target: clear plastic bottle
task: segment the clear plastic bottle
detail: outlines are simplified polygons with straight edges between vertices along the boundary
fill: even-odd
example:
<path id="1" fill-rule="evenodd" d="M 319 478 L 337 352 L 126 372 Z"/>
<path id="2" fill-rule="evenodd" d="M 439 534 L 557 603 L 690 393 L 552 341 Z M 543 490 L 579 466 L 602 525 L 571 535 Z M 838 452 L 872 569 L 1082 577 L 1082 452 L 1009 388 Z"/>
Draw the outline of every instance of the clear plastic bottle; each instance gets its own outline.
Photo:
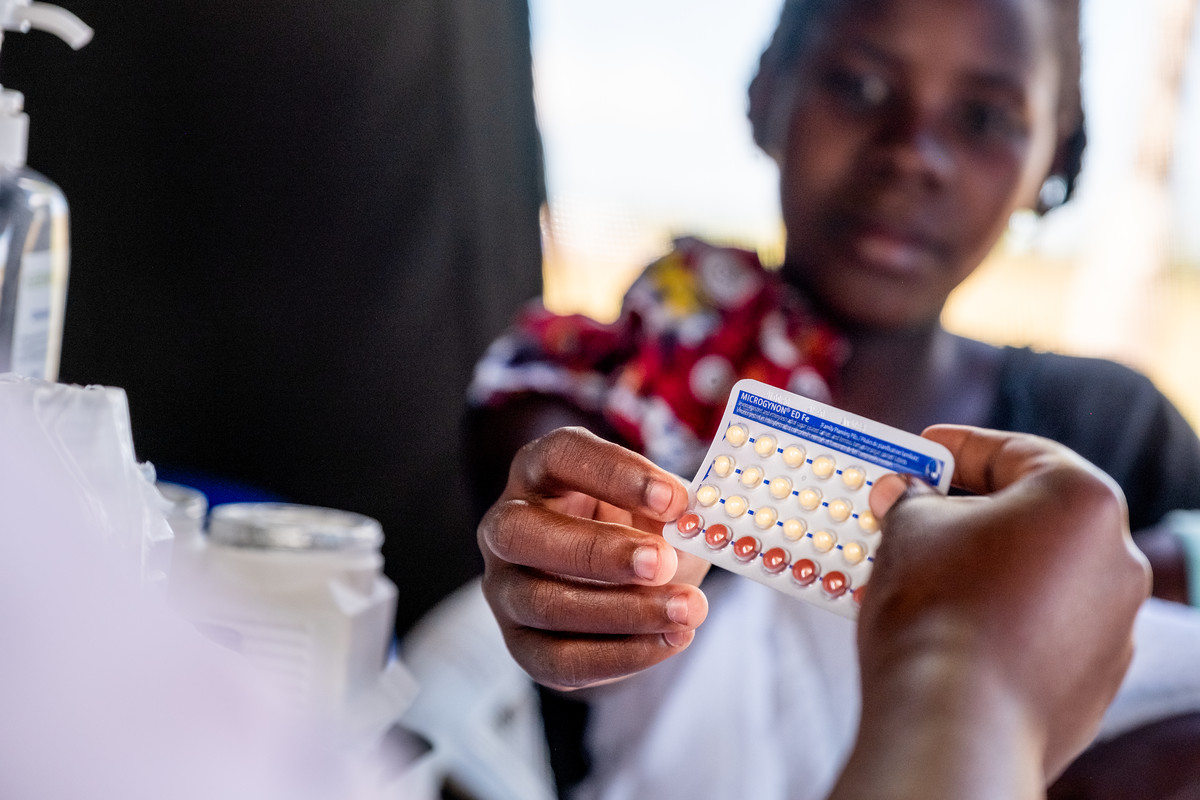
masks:
<path id="1" fill-rule="evenodd" d="M 69 257 L 68 203 L 58 186 L 25 164 L 28 136 L 28 117 L 23 112 L 23 96 L 18 92 L 0 88 L 0 372 L 12 372 L 31 377 L 57 380 L 65 312 Z M 0 30 L 25 32 L 35 27 L 56 34 L 76 50 L 91 39 L 92 30 L 71 13 L 55 6 L 26 0 L 0 0 Z"/>
<path id="2" fill-rule="evenodd" d="M 0 288 L 0 372 L 13 372 L 30 377 L 53 380 L 57 378 L 65 307 L 69 258 L 68 229 L 68 208 L 61 189 L 32 169 L 5 166 L 0 169 Z"/>

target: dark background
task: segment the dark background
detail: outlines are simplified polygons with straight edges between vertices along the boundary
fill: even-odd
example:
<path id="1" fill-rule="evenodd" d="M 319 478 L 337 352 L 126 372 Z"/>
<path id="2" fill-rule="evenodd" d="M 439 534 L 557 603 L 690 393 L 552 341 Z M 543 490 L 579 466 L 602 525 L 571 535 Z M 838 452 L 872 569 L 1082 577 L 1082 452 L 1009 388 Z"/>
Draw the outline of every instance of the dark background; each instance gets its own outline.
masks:
<path id="1" fill-rule="evenodd" d="M 479 570 L 472 514 L 461 476 L 459 426 L 471 366 L 519 303 L 540 291 L 538 209 L 544 194 L 532 96 L 528 19 L 525 0 L 351 0 L 347 2 L 191 0 L 65 0 L 64 5 L 96 29 L 95 40 L 76 53 L 48 33 L 6 34 L 0 64 L 0 84 L 24 92 L 32 124 L 28 164 L 62 186 L 72 209 L 72 261 L 60 380 L 121 386 L 128 393 L 138 457 L 153 462 L 164 477 L 210 489 L 212 500 L 269 497 L 352 510 L 378 518 L 384 525 L 386 570 L 401 590 L 398 626 L 403 632 L 423 611 Z"/>

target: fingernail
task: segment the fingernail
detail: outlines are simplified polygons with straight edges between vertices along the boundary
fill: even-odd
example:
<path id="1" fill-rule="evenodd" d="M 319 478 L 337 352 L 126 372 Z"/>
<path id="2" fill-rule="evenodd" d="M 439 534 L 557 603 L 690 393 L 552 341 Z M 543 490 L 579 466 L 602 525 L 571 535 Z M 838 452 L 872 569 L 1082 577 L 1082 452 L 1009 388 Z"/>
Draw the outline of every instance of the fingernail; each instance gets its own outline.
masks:
<path id="1" fill-rule="evenodd" d="M 871 510 L 877 517 L 881 517 L 887 513 L 896 502 L 908 489 L 908 483 L 898 475 L 890 474 L 882 477 L 875 484 L 868 497 Z"/>
<path id="2" fill-rule="evenodd" d="M 676 595 L 669 600 L 666 605 L 666 613 L 669 620 L 677 624 L 687 624 L 689 613 L 689 604 L 687 598 L 682 595 Z"/>
<path id="3" fill-rule="evenodd" d="M 669 507 L 673 496 L 673 492 L 671 486 L 661 481 L 654 481 L 649 486 L 646 493 L 645 501 L 648 508 L 658 514 L 664 514 Z"/>
<path id="4" fill-rule="evenodd" d="M 659 564 L 659 557 L 658 550 L 653 547 L 641 547 L 635 551 L 633 560 L 635 573 L 640 577 L 647 580 L 652 580 L 656 578 Z"/>
<path id="5" fill-rule="evenodd" d="M 693 635 L 693 631 L 675 631 L 662 634 L 663 639 L 668 646 L 675 647 L 681 647 L 689 643 Z"/>

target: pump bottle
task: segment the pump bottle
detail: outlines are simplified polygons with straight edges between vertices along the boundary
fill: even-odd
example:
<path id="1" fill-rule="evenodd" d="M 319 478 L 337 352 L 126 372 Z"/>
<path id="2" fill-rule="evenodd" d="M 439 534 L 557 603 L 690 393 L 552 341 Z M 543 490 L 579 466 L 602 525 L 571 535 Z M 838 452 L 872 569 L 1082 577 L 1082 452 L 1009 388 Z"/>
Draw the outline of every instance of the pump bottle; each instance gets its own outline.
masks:
<path id="1" fill-rule="evenodd" d="M 9 372 L 53 381 L 57 379 L 65 310 L 69 256 L 68 205 L 58 186 L 26 165 L 29 117 L 23 112 L 23 94 L 0 86 L 0 373 Z M 34 28 L 55 34 L 77 50 L 89 41 L 93 31 L 74 15 L 56 6 L 27 0 L 0 0 L 0 30 L 24 32 Z"/>

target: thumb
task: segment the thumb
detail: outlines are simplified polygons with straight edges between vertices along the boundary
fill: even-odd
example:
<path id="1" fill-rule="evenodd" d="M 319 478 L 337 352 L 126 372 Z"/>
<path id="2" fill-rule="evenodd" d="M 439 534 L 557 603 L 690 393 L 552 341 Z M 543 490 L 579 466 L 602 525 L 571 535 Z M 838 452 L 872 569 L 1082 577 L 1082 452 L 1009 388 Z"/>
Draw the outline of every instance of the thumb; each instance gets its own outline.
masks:
<path id="1" fill-rule="evenodd" d="M 868 498 L 871 511 L 878 519 L 882 519 L 898 501 L 906 497 L 929 494 L 936 494 L 935 490 L 923 481 L 913 476 L 890 473 L 883 476 L 877 480 L 871 490 Z"/>

